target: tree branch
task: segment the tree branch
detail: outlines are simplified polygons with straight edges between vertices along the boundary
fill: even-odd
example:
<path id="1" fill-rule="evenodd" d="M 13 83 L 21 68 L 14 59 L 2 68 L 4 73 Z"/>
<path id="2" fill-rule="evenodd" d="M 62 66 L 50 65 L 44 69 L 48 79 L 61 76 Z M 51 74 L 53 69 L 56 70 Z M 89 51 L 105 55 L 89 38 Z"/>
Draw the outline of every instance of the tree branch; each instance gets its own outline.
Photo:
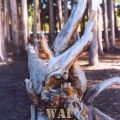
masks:
<path id="1" fill-rule="evenodd" d="M 30 120 L 35 120 L 35 106 L 33 105 L 31 105 L 31 116 Z"/>
<path id="2" fill-rule="evenodd" d="M 114 120 L 114 119 L 103 113 L 96 108 L 92 106 L 87 106 L 87 112 L 89 120 Z"/>
<path id="3" fill-rule="evenodd" d="M 77 60 L 79 56 L 83 51 L 88 46 L 92 39 L 93 35 L 92 30 L 94 22 L 94 20 L 96 13 L 95 11 L 92 11 L 88 22 L 83 36 L 82 36 L 80 40 L 79 40 L 70 48 L 66 51 L 60 55 L 56 57 L 52 57 L 49 62 L 46 72 L 46 78 L 49 82 L 51 76 L 54 76 L 59 79 L 59 78 L 64 77 L 66 80 L 67 78 L 66 79 L 66 74 L 67 74 L 69 69 L 75 61 L 76 60 Z"/>
<path id="4" fill-rule="evenodd" d="M 51 51 L 49 47 L 45 36 L 43 32 L 41 32 L 40 35 L 40 40 L 42 48 L 45 53 L 48 57 L 49 58 L 51 58 L 53 56 L 53 52 Z"/>
<path id="5" fill-rule="evenodd" d="M 33 83 L 35 93 L 40 93 L 42 89 L 42 81 L 45 80 L 45 72 L 47 67 L 48 61 L 49 60 L 43 60 L 37 56 L 36 52 L 33 46 L 29 44 L 28 49 L 28 66 L 30 74 L 30 78 Z"/>
<path id="6" fill-rule="evenodd" d="M 52 47 L 54 51 L 56 57 L 58 55 L 64 51 L 68 48 L 69 44 L 70 41 L 78 26 L 78 25 L 80 22 L 84 13 L 86 7 L 87 1 L 88 0 L 78 0 L 74 3 L 74 7 L 70 16 L 70 17 L 65 25 L 61 31 L 57 36 L 54 42 Z"/>
<path id="7" fill-rule="evenodd" d="M 86 92 L 85 97 L 85 101 L 87 104 L 91 104 L 93 101 L 95 97 L 96 97 L 104 90 L 108 87 L 114 84 L 120 84 L 120 77 L 114 77 L 109 79 L 108 79 L 98 85 L 93 88 L 92 88 L 88 91 Z"/>

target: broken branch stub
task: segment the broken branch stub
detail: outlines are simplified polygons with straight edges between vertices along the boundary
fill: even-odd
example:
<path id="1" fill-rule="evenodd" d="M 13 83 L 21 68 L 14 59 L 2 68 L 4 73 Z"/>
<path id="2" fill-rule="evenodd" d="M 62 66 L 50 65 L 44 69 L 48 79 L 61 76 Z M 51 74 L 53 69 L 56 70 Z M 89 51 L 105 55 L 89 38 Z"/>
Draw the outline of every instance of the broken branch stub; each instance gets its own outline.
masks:
<path id="1" fill-rule="evenodd" d="M 52 51 L 50 49 L 45 36 L 43 32 L 41 30 L 40 34 L 40 38 L 41 46 L 43 50 L 48 57 L 49 59 L 53 56 L 54 56 Z"/>

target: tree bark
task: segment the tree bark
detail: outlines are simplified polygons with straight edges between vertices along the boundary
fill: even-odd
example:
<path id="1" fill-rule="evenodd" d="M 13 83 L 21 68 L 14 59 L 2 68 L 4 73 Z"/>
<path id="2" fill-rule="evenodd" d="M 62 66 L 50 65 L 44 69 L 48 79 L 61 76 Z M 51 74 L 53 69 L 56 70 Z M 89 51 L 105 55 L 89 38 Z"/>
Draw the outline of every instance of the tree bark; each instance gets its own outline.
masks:
<path id="1" fill-rule="evenodd" d="M 110 12 L 110 25 L 111 33 L 110 37 L 111 43 L 111 47 L 115 45 L 115 27 L 114 14 L 114 1 L 112 0 L 109 1 L 110 5 L 110 10 L 109 8 Z"/>
<path id="2" fill-rule="evenodd" d="M 64 25 L 67 21 L 68 19 L 68 11 L 67 4 L 68 0 L 64 0 Z"/>
<path id="3" fill-rule="evenodd" d="M 95 65 L 98 64 L 98 36 L 97 36 L 98 34 L 97 34 L 97 15 L 96 15 L 95 22 L 94 22 L 94 27 L 93 27 L 93 39 L 90 45 L 90 53 L 89 53 L 89 65 Z M 93 6 L 92 2 L 90 1 L 91 3 L 90 4 L 91 6 Z M 97 13 L 96 13 L 97 14 Z"/>
<path id="4" fill-rule="evenodd" d="M 97 18 L 97 26 L 98 40 L 98 53 L 100 54 L 104 54 L 103 49 L 102 36 L 102 10 L 100 6 L 101 5 L 98 5 Z"/>
<path id="5" fill-rule="evenodd" d="M 19 45 L 19 41 L 18 36 L 19 36 L 18 33 L 19 35 L 18 30 L 18 18 L 17 14 L 18 16 L 17 9 L 17 4 L 16 0 L 10 0 L 11 16 L 12 28 L 12 39 L 15 50 L 15 53 L 20 53 Z"/>
<path id="6" fill-rule="evenodd" d="M 5 41 L 6 43 L 10 42 L 10 29 L 9 22 L 10 18 L 9 11 L 9 2 L 6 0 L 4 0 L 4 35 Z"/>
<path id="7" fill-rule="evenodd" d="M 62 0 L 57 0 L 58 10 L 58 14 L 59 22 L 60 30 L 61 30 L 63 26 L 62 21 L 63 21 L 62 8 Z"/>
<path id="8" fill-rule="evenodd" d="M 23 43 L 23 47 L 24 51 L 27 51 L 28 47 L 27 49 L 28 43 L 28 17 L 27 4 L 27 0 L 21 0 L 22 16 L 22 29 Z"/>
<path id="9" fill-rule="evenodd" d="M 6 62 L 7 61 L 7 57 L 5 47 L 5 43 L 3 30 L 2 17 L 2 1 L 0 0 L 0 62 Z"/>
<path id="10" fill-rule="evenodd" d="M 116 11 L 114 9 L 114 14 L 115 26 L 115 34 L 117 38 L 120 38 L 120 33 L 117 23 L 117 18 Z"/>
<path id="11" fill-rule="evenodd" d="M 33 33 L 34 43 L 35 49 L 38 53 L 39 46 L 38 43 L 37 30 L 37 15 L 38 9 L 39 3 L 38 5 L 38 0 L 35 0 L 33 1 L 34 5 L 34 24 Z"/>
<path id="12" fill-rule="evenodd" d="M 103 18 L 104 22 L 104 36 L 105 42 L 105 46 L 107 50 L 108 51 L 109 51 L 110 45 L 109 46 L 108 33 L 108 19 L 107 6 L 107 0 L 103 0 L 103 5 L 104 9 L 102 10 L 104 10 L 103 14 L 104 16 L 104 20 Z"/>
<path id="13" fill-rule="evenodd" d="M 54 21 L 54 17 L 53 4 L 53 0 L 49 0 L 49 26 L 50 24 L 49 28 L 50 40 L 51 45 L 52 44 L 55 38 L 55 28 Z"/>

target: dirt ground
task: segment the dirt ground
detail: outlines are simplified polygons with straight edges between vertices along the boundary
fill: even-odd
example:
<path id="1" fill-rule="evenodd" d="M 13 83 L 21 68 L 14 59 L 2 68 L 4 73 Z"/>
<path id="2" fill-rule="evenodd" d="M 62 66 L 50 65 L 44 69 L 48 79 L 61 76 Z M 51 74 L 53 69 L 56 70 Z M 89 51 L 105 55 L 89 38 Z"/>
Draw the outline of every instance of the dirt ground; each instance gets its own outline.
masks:
<path id="1" fill-rule="evenodd" d="M 81 63 L 80 63 L 86 75 L 88 82 L 88 87 L 92 87 L 96 85 L 109 78 L 119 76 L 120 78 L 120 53 L 115 51 L 116 52 L 110 53 L 105 53 L 105 54 L 100 56 L 99 59 L 99 64 L 95 66 L 88 66 L 88 53 L 84 53 L 81 57 L 80 59 Z M 94 102 L 94 106 L 98 108 L 99 110 L 115 119 L 116 120 L 120 120 L 120 84 L 118 85 L 113 85 L 111 86 L 100 94 L 95 100 Z"/>
<path id="2" fill-rule="evenodd" d="M 30 118 L 30 103 L 28 95 L 26 91 L 25 83 L 24 80 L 25 78 L 29 78 L 29 75 L 27 67 L 27 59 L 26 54 L 22 56 L 14 57 L 9 64 L 1 65 L 0 66 L 0 120 L 29 120 Z M 120 76 L 120 53 L 108 53 L 101 56 L 100 57 L 100 61 L 99 65 L 93 67 L 89 66 L 88 65 L 88 55 L 89 54 L 85 53 L 80 57 L 81 65 L 86 74 L 86 76 L 88 80 L 88 87 L 90 87 L 101 82 L 102 81 L 108 78 L 116 76 Z M 97 97 L 94 102 L 94 106 L 95 106 L 104 113 L 105 113 L 110 116 L 116 120 L 120 120 L 120 85 L 115 85 L 117 86 L 112 86 L 108 89 L 106 90 Z"/>
<path id="3" fill-rule="evenodd" d="M 25 83 L 24 80 L 29 77 L 27 66 L 27 57 L 25 56 L 21 56 L 23 57 L 17 57 L 12 59 L 12 60 L 9 64 L 3 65 L 0 66 L 0 120 L 29 120 L 30 116 L 30 103 L 28 95 L 26 91 Z"/>

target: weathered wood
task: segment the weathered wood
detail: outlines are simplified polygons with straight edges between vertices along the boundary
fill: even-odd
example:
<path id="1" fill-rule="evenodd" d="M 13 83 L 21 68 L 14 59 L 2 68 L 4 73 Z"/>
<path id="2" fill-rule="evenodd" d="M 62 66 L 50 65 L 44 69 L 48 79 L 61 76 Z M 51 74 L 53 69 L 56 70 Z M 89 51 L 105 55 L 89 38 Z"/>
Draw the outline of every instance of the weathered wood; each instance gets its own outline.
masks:
<path id="1" fill-rule="evenodd" d="M 35 106 L 33 105 L 31 105 L 31 119 L 29 120 L 36 120 L 35 117 Z"/>
<path id="2" fill-rule="evenodd" d="M 25 79 L 26 84 L 26 88 L 29 96 L 34 105 L 38 105 L 38 100 L 39 102 L 37 95 L 34 91 L 33 81 L 28 79 Z"/>
<path id="3" fill-rule="evenodd" d="M 73 64 L 72 69 L 73 69 L 72 73 L 73 71 L 73 76 L 71 76 L 75 78 L 73 79 L 77 79 L 78 83 L 77 81 L 76 88 L 78 85 L 78 90 L 79 88 L 82 92 L 83 94 L 86 90 L 87 84 L 87 80 L 85 74 L 81 68 L 78 61 L 77 61 Z"/>
<path id="4" fill-rule="evenodd" d="M 90 103 L 89 104 L 93 102 L 94 98 L 96 97 L 104 90 L 108 87 L 115 84 L 119 84 L 120 82 L 120 77 L 114 77 L 109 79 L 108 79 L 98 85 L 93 88 L 92 88 L 86 93 L 85 98 L 86 103 Z"/>
<path id="5" fill-rule="evenodd" d="M 66 51 L 60 55 L 56 57 L 52 57 L 49 62 L 46 73 L 46 77 L 49 82 L 51 76 L 55 76 L 57 78 L 61 78 L 62 76 L 66 79 L 67 79 L 66 76 L 67 73 L 68 75 L 68 70 L 72 65 L 78 57 L 82 52 L 89 44 L 91 41 L 93 36 L 92 31 L 93 26 L 94 22 L 94 19 L 96 12 L 94 11 L 93 10 L 91 14 L 85 30 L 84 34 L 81 38 L 81 39 L 76 42 L 73 46 Z"/>
<path id="6" fill-rule="evenodd" d="M 28 48 L 28 66 L 30 74 L 31 81 L 33 82 L 34 88 L 35 93 L 39 94 L 41 92 L 42 88 L 42 81 L 45 80 L 45 74 L 48 61 L 46 60 L 44 60 L 40 59 L 36 53 L 36 52 L 33 46 L 29 45 Z"/>
<path id="7" fill-rule="evenodd" d="M 43 33 L 41 31 L 41 40 L 42 48 L 45 53 L 48 57 L 50 59 L 43 60 L 39 58 L 33 46 L 31 45 L 28 46 L 28 64 L 30 75 L 30 79 L 26 79 L 26 87 L 29 95 L 34 105 L 31 113 L 33 117 L 33 120 L 34 120 L 35 116 L 35 107 L 37 107 L 36 112 L 37 117 L 36 115 L 37 120 L 50 120 L 47 118 L 49 118 L 45 112 L 46 109 L 50 108 L 57 109 L 61 109 L 61 106 L 66 109 L 69 109 L 72 116 L 72 118 L 76 118 L 78 120 L 113 120 L 113 119 L 102 113 L 98 110 L 92 106 L 90 104 L 94 98 L 102 92 L 105 88 L 114 83 L 120 83 L 120 78 L 118 77 L 109 79 L 106 81 L 93 88 L 86 92 L 87 81 L 84 73 L 80 67 L 79 62 L 75 60 L 77 60 L 79 55 L 81 54 L 91 41 L 93 37 L 93 32 L 94 20 L 95 20 L 98 2 L 96 0 L 92 0 L 94 3 L 92 7 L 92 11 L 89 19 L 85 29 L 84 35 L 71 47 L 63 53 L 58 56 L 54 57 L 54 55 L 50 49 L 48 45 L 45 37 Z M 59 53 L 61 53 L 57 51 L 53 51 L 57 56 Z M 79 0 L 75 2 L 81 2 Z M 62 41 L 60 44 L 64 45 L 63 44 Z M 71 72 L 70 74 L 68 73 Z"/>
<path id="8" fill-rule="evenodd" d="M 43 112 L 38 112 L 37 120 L 52 120 L 50 119 L 45 115 L 44 114 Z"/>
<path id="9" fill-rule="evenodd" d="M 72 36 L 75 32 L 78 26 L 78 25 L 80 22 L 84 13 L 86 6 L 87 0 L 81 1 L 83 0 L 79 0 L 74 3 L 74 7 L 70 16 L 70 17 L 61 31 L 57 36 L 54 42 L 52 47 L 54 51 L 56 57 L 58 55 L 67 49 L 69 45 L 70 39 L 71 41 Z"/>
<path id="10" fill-rule="evenodd" d="M 96 108 L 92 106 L 87 106 L 87 113 L 88 117 L 87 120 L 114 120 L 114 119 L 108 116 L 100 111 Z"/>
<path id="11" fill-rule="evenodd" d="M 43 50 L 48 57 L 48 58 L 52 58 L 50 57 L 54 56 L 52 51 L 51 51 L 49 47 L 45 36 L 43 32 L 40 32 L 40 38 L 41 46 Z"/>

